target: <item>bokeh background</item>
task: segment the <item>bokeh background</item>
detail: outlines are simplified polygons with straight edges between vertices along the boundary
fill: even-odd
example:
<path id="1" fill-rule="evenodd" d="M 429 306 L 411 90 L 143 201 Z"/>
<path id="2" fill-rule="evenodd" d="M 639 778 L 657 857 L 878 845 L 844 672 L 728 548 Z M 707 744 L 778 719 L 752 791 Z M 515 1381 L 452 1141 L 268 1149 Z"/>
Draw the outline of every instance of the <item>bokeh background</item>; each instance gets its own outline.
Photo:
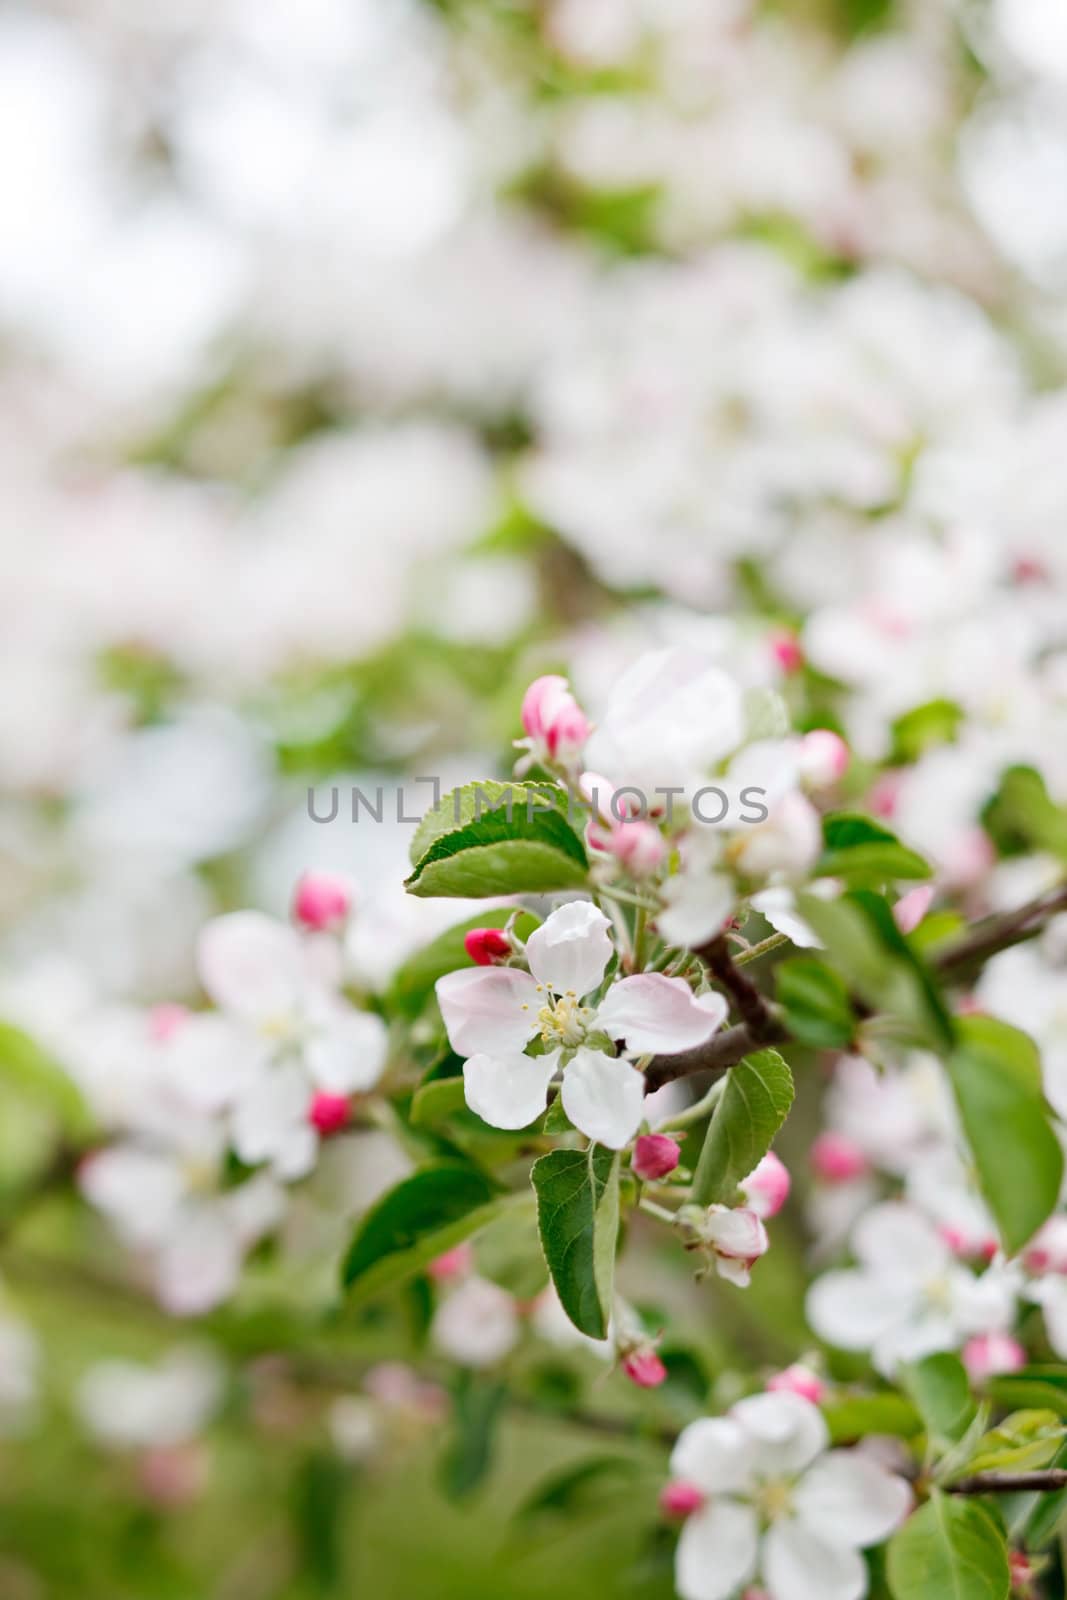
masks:
<path id="1" fill-rule="evenodd" d="M 1067 11 L 1060 0 L 641 0 L 9 0 L 0 11 L 0 1018 L 0 1194 L 6 1200 L 55 1155 L 56 1105 L 40 1106 L 41 1050 L 109 1126 L 129 1116 L 134 1012 L 196 997 L 195 932 L 212 913 L 249 904 L 283 914 L 297 873 L 312 865 L 350 873 L 359 892 L 347 953 L 353 983 L 379 994 L 407 954 L 463 911 L 403 897 L 408 824 L 315 826 L 306 790 L 507 771 L 522 687 L 538 672 L 564 669 L 593 710 L 634 653 L 667 640 L 697 643 L 748 684 L 779 687 L 801 725 L 840 727 L 869 771 L 914 760 L 890 796 L 895 828 L 963 887 L 989 865 L 978 818 L 1005 765 L 1036 764 L 1053 794 L 1067 795 L 1067 395 Z M 541 1507 L 515 1532 L 505 1514 L 575 1445 L 565 1429 L 511 1419 L 501 1434 L 500 1471 L 472 1502 L 450 1499 L 433 1396 L 387 1396 L 396 1438 L 368 1469 L 345 1361 L 393 1358 L 417 1338 L 419 1313 L 306 1339 L 300 1384 L 269 1355 L 320 1304 L 350 1220 L 404 1165 L 389 1137 L 369 1130 L 334 1143 L 233 1302 L 188 1327 L 141 1292 L 103 1220 L 48 1192 L 32 1213 L 6 1205 L 0 1227 L 0 1593 L 8 1600 L 301 1600 L 318 1595 L 513 1597 L 670 1594 L 669 1561 L 631 1516 L 645 1461 L 574 1530 Z M 793 1354 L 803 1242 L 775 1251 L 745 1308 L 684 1300 L 682 1273 L 643 1285 L 646 1298 L 674 1299 L 711 1372 Z M 545 1385 L 568 1383 L 567 1356 L 543 1364 Z"/>

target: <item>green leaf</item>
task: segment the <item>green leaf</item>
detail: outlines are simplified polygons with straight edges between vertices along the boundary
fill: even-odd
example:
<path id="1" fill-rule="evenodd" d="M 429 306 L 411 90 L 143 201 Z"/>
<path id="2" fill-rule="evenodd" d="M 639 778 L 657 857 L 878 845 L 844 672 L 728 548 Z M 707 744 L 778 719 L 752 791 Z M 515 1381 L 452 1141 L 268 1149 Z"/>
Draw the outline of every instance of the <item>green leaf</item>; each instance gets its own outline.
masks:
<path id="1" fill-rule="evenodd" d="M 1049 1465 L 1063 1446 L 1067 1433 L 1063 1420 L 1054 1410 L 1022 1410 L 1013 1413 L 980 1439 L 972 1456 L 964 1469 L 967 1475 L 988 1472 L 1023 1472 L 1041 1469 Z"/>
<path id="2" fill-rule="evenodd" d="M 499 1214 L 507 1202 L 487 1176 L 475 1168 L 457 1163 L 437 1163 L 412 1175 L 383 1196 L 359 1224 L 343 1263 L 341 1280 L 353 1303 L 359 1304 L 422 1270 L 433 1259 L 463 1241 Z"/>
<path id="3" fill-rule="evenodd" d="M 791 1073 L 783 1058 L 774 1050 L 763 1050 L 747 1057 L 729 1071 L 724 1092 L 715 1109 L 700 1158 L 700 1171 L 704 1180 L 701 1203 L 731 1203 L 742 1180 L 749 1175 L 769 1149 L 792 1104 L 795 1090 Z"/>
<path id="4" fill-rule="evenodd" d="M 537 1196 L 539 1233 L 548 1268 L 563 1308 L 578 1330 L 595 1339 L 605 1339 L 611 1314 L 615 1255 L 619 1215 L 618 1186 L 619 1158 L 616 1152 L 594 1145 L 583 1151 L 555 1150 L 535 1161 L 530 1176 Z"/>
<path id="5" fill-rule="evenodd" d="M 521 1504 L 515 1514 L 517 1524 L 543 1521 L 548 1515 L 586 1513 L 599 1501 L 616 1500 L 619 1492 L 618 1478 L 634 1476 L 640 1469 L 639 1464 L 631 1458 L 614 1453 L 589 1457 L 561 1468 L 543 1480 Z"/>
<path id="6" fill-rule="evenodd" d="M 890 830 L 862 814 L 839 812 L 824 817 L 824 851 L 815 868 L 815 875 L 841 878 L 850 884 L 877 885 L 900 880 L 925 879 L 931 877 L 931 869 L 920 856 L 903 845 Z"/>
<path id="7" fill-rule="evenodd" d="M 837 974 L 815 957 L 796 957 L 780 963 L 776 970 L 777 998 L 783 1012 L 786 1029 L 797 1039 L 816 1048 L 846 1049 L 854 1038 L 856 1023 L 846 987 Z"/>
<path id="8" fill-rule="evenodd" d="M 536 815 L 553 808 L 566 815 L 571 802 L 567 794 L 555 785 L 486 779 L 472 782 L 448 792 L 421 819 L 411 841 L 409 854 L 412 866 L 416 866 L 439 839 L 462 829 L 500 807 L 506 816 L 509 804 L 513 818 L 523 817 L 528 807 L 532 806 Z"/>
<path id="9" fill-rule="evenodd" d="M 1054 1492 L 1035 1492 L 1021 1503 L 1029 1506 L 1022 1526 L 1020 1543 L 1027 1549 L 1039 1549 L 1053 1538 L 1059 1526 L 1067 1505 L 1067 1488 Z M 1058 1469 L 1067 1468 L 1067 1445 L 1063 1445 L 1049 1465 Z M 1013 1520 L 1013 1533 L 1018 1525 Z"/>
<path id="10" fill-rule="evenodd" d="M 526 940 L 539 924 L 539 919 L 524 911 L 517 916 L 513 906 L 487 909 L 442 934 L 422 948 L 398 969 L 387 991 L 386 1002 L 388 1010 L 410 1018 L 418 1016 L 429 998 L 438 979 L 451 971 L 474 965 L 465 948 L 465 936 L 479 927 L 501 929 L 514 917 L 516 933 L 520 939 Z"/>
<path id="11" fill-rule="evenodd" d="M 465 1106 L 464 1082 L 461 1076 L 434 1079 L 421 1085 L 415 1092 L 411 1102 L 410 1119 L 412 1126 L 431 1128 Z"/>
<path id="12" fill-rule="evenodd" d="M 985 809 L 983 821 L 1002 854 L 1017 854 L 1043 850 L 1067 862 L 1067 809 L 1056 805 L 1050 798 L 1043 778 L 1033 767 L 1015 766 L 1005 773 L 998 793 Z"/>
<path id="13" fill-rule="evenodd" d="M 943 1051 L 953 1043 L 953 1027 L 931 974 L 897 928 L 885 898 L 865 890 L 853 890 L 835 901 L 826 901 L 808 893 L 798 896 L 800 913 L 819 936 L 834 966 L 849 989 L 875 1011 L 891 1019 L 900 1040 Z"/>
<path id="14" fill-rule="evenodd" d="M 974 1420 L 976 1409 L 965 1369 L 957 1356 L 947 1352 L 932 1355 L 903 1370 L 902 1381 L 914 1400 L 930 1439 L 942 1448 L 961 1440 Z"/>
<path id="15" fill-rule="evenodd" d="M 915 1406 L 905 1396 L 887 1392 L 876 1394 L 843 1397 L 825 1402 L 821 1408 L 834 1443 L 858 1440 L 870 1434 L 881 1434 L 910 1439 L 921 1430 L 922 1420 Z"/>
<path id="16" fill-rule="evenodd" d="M 535 788 L 473 785 L 475 792 L 487 787 L 502 789 L 504 798 L 497 796 L 495 809 L 485 809 L 493 798 L 484 801 L 481 815 L 434 838 L 406 882 L 409 892 L 422 897 L 437 896 L 487 897 L 493 895 L 551 891 L 584 886 L 588 868 L 584 844 L 559 809 L 527 808 L 538 797 Z"/>
<path id="17" fill-rule="evenodd" d="M 1063 1154 L 1045 1107 L 1038 1051 L 1030 1038 L 1015 1028 L 991 1018 L 975 1016 L 959 1019 L 960 1044 L 948 1058 L 948 1068 L 965 1132 L 975 1159 L 980 1186 L 995 1218 L 1007 1253 L 1013 1254 L 1026 1244 L 1056 1206 L 1063 1176 Z"/>
<path id="18" fill-rule="evenodd" d="M 492 1444 L 496 1425 L 507 1397 L 507 1389 L 503 1384 L 487 1380 L 483 1375 L 466 1372 L 460 1375 L 454 1394 L 451 1421 L 452 1432 L 441 1463 L 441 1484 L 446 1495 L 455 1500 L 468 1496 L 485 1480 L 491 1464 Z"/>
<path id="19" fill-rule="evenodd" d="M 1061 1365 L 1031 1365 L 1014 1372 L 995 1376 L 989 1380 L 986 1386 L 991 1397 L 1000 1405 L 1030 1409 L 1041 1408 L 1054 1411 L 1063 1418 L 1067 1418 L 1067 1369 Z"/>
<path id="20" fill-rule="evenodd" d="M 910 710 L 899 717 L 892 724 L 892 746 L 890 758 L 891 765 L 909 765 L 914 763 L 929 749 L 935 746 L 955 742 L 964 714 L 961 707 L 953 701 L 943 698 L 933 700 Z"/>
<path id="21" fill-rule="evenodd" d="M 887 1575 L 894 1600 L 1008 1600 L 1011 1582 L 1006 1539 L 991 1514 L 980 1503 L 969 1498 L 948 1496 L 935 1489 L 928 1503 L 915 1512 L 894 1535 L 888 1546 Z"/>
<path id="22" fill-rule="evenodd" d="M 56 1118 L 65 1132 L 73 1136 L 83 1136 L 91 1130 L 92 1120 L 81 1094 L 70 1076 L 26 1033 L 12 1024 L 0 1022 L 0 1082 L 43 1109 Z"/>

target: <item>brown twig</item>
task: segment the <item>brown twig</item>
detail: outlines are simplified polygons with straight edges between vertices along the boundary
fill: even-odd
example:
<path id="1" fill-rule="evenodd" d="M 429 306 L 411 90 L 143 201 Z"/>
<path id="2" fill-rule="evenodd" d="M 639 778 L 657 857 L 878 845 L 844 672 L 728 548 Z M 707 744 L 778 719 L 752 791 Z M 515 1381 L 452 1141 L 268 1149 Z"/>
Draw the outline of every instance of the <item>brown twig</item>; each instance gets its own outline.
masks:
<path id="1" fill-rule="evenodd" d="M 987 1473 L 961 1479 L 955 1483 L 944 1486 L 944 1493 L 967 1496 L 987 1494 L 1002 1494 L 1029 1491 L 1056 1491 L 1067 1487 L 1067 1469 L 1049 1469 L 1016 1474 Z"/>

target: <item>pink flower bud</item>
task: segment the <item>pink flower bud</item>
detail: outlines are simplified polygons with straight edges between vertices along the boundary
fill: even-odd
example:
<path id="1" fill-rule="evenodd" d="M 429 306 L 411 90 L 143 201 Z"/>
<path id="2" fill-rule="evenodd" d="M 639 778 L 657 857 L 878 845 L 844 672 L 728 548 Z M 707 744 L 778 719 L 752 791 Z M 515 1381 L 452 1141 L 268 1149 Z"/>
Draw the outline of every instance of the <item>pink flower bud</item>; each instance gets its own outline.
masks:
<path id="1" fill-rule="evenodd" d="M 659 1498 L 659 1507 L 665 1517 L 680 1519 L 685 1518 L 702 1507 L 705 1500 L 704 1492 L 694 1483 L 683 1480 L 675 1480 L 667 1483 L 661 1491 Z"/>
<path id="2" fill-rule="evenodd" d="M 802 780 L 813 789 L 825 788 L 839 781 L 847 770 L 851 757 L 848 745 L 837 733 L 827 729 L 817 729 L 806 734 L 801 741 L 799 760 L 799 769 Z"/>
<path id="3" fill-rule="evenodd" d="M 437 1282 L 448 1282 L 467 1275 L 474 1267 L 474 1252 L 472 1246 L 468 1241 L 446 1252 L 431 1261 L 426 1269 L 429 1276 Z"/>
<path id="4" fill-rule="evenodd" d="M 996 856 L 992 841 L 981 827 L 975 826 L 963 830 L 950 844 L 941 861 L 942 875 L 949 884 L 958 888 L 970 887 L 982 879 L 995 863 Z"/>
<path id="5" fill-rule="evenodd" d="M 170 1039 L 184 1023 L 190 1013 L 185 1006 L 175 1003 L 161 1003 L 151 1008 L 148 1019 L 150 1037 L 155 1041 L 162 1043 Z"/>
<path id="6" fill-rule="evenodd" d="M 465 936 L 464 943 L 467 954 L 479 966 L 489 966 L 506 959 L 512 954 L 512 948 L 507 939 L 500 931 L 494 928 L 480 928 L 469 931 Z"/>
<path id="7" fill-rule="evenodd" d="M 345 880 L 337 876 L 323 873 L 307 872 L 301 876 L 294 891 L 292 913 L 293 919 L 308 930 L 336 932 L 346 923 L 352 907 L 352 895 L 350 887 Z"/>
<path id="8" fill-rule="evenodd" d="M 775 1216 L 785 1203 L 790 1191 L 791 1181 L 787 1168 L 773 1152 L 768 1152 L 753 1171 L 740 1185 L 750 1208 L 760 1217 L 765 1219 Z"/>
<path id="9" fill-rule="evenodd" d="M 142 1494 L 160 1509 L 178 1509 L 198 1499 L 206 1487 L 208 1478 L 208 1458 L 202 1446 L 196 1442 L 187 1444 L 149 1447 L 140 1454 L 137 1463 L 137 1480 Z"/>
<path id="10" fill-rule="evenodd" d="M 534 680 L 527 690 L 522 703 L 521 716 L 523 726 L 536 754 L 545 755 L 551 760 L 569 761 L 576 756 L 591 732 L 590 725 L 571 693 L 566 679 L 557 675 L 546 675 Z"/>
<path id="11" fill-rule="evenodd" d="M 861 1148 L 846 1135 L 827 1130 L 818 1136 L 811 1147 L 810 1160 L 816 1176 L 825 1182 L 834 1184 L 852 1181 L 865 1174 L 868 1169 L 868 1162 Z"/>
<path id="12" fill-rule="evenodd" d="M 640 1135 L 636 1141 L 631 1161 L 631 1167 L 636 1176 L 645 1181 L 655 1181 L 668 1175 L 679 1165 L 680 1145 L 675 1139 L 665 1134 Z"/>
<path id="13" fill-rule="evenodd" d="M 893 916 L 900 933 L 909 934 L 921 923 L 935 895 L 935 888 L 930 885 L 920 885 L 902 896 L 893 907 Z"/>
<path id="14" fill-rule="evenodd" d="M 349 1103 L 346 1097 L 321 1091 L 314 1095 L 308 1111 L 308 1119 L 312 1126 L 324 1137 L 338 1132 L 346 1126 L 349 1116 Z"/>
<path id="15" fill-rule="evenodd" d="M 1018 1550 L 1009 1550 L 1009 1568 L 1012 1592 L 1020 1596 L 1024 1600 L 1030 1600 L 1034 1593 L 1032 1586 L 1036 1575 L 1033 1564 L 1025 1552 Z"/>
<path id="16" fill-rule="evenodd" d="M 1016 1371 L 1026 1364 L 1026 1354 L 1024 1348 L 1015 1338 L 1003 1333 L 989 1333 L 971 1338 L 965 1345 L 961 1353 L 963 1363 L 972 1382 L 981 1383 L 993 1375 Z"/>
<path id="17" fill-rule="evenodd" d="M 939 1225 L 938 1232 L 953 1253 L 962 1259 L 977 1259 L 989 1262 L 996 1256 L 999 1247 L 996 1237 L 990 1234 L 982 1235 L 951 1224 Z"/>
<path id="18" fill-rule="evenodd" d="M 867 805 L 872 814 L 883 819 L 891 819 L 899 808 L 901 785 L 900 773 L 895 772 L 885 772 L 877 779 L 867 796 Z"/>
<path id="19" fill-rule="evenodd" d="M 795 633 L 784 629 L 775 631 L 770 638 L 770 647 L 773 658 L 782 671 L 789 674 L 797 673 L 804 664 L 804 656 L 798 639 Z"/>
<path id="20" fill-rule="evenodd" d="M 660 1386 L 668 1376 L 666 1367 L 657 1353 L 651 1346 L 642 1346 L 631 1351 L 623 1359 L 622 1366 L 625 1373 L 637 1386 L 644 1388 L 654 1388 Z"/>
<path id="21" fill-rule="evenodd" d="M 1038 1276 L 1050 1273 L 1067 1274 L 1067 1216 L 1060 1215 L 1050 1218 L 1028 1244 L 1023 1254 L 1023 1264 L 1028 1271 Z"/>
<path id="22" fill-rule="evenodd" d="M 741 1287 L 747 1286 L 752 1265 L 769 1249 L 769 1240 L 761 1218 L 750 1208 L 741 1207 L 733 1208 L 713 1203 L 705 1212 L 702 1230 L 704 1242 L 714 1254 L 719 1275 Z"/>
<path id="23" fill-rule="evenodd" d="M 641 877 L 656 870 L 663 862 L 667 853 L 667 844 L 655 824 L 642 820 L 631 820 L 616 826 L 611 832 L 609 848 L 621 865 L 634 877 Z"/>
<path id="24" fill-rule="evenodd" d="M 770 1376 L 765 1386 L 768 1391 L 793 1393 L 814 1404 L 819 1404 L 826 1392 L 826 1386 L 820 1377 L 809 1368 L 798 1363 Z"/>

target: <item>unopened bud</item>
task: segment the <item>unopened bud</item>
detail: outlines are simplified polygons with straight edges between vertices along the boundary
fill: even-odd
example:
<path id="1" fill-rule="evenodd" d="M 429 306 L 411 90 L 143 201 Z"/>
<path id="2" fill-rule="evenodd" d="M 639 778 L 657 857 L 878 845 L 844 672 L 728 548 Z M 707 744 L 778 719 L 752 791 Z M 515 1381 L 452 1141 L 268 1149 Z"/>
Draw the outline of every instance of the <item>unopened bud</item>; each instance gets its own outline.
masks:
<path id="1" fill-rule="evenodd" d="M 830 1130 L 818 1135 L 811 1148 L 810 1159 L 815 1175 L 825 1182 L 834 1184 L 849 1182 L 865 1174 L 868 1169 L 867 1159 L 859 1145 L 845 1135 Z"/>
<path id="2" fill-rule="evenodd" d="M 791 1181 L 788 1169 L 771 1150 L 762 1159 L 754 1170 L 740 1185 L 750 1208 L 761 1218 L 772 1218 L 779 1212 L 787 1200 L 790 1191 Z"/>
<path id="3" fill-rule="evenodd" d="M 521 719 L 535 755 L 545 754 L 551 760 L 570 761 L 577 755 L 591 732 L 590 724 L 571 693 L 567 680 L 559 675 L 545 675 L 533 681 L 527 690 L 522 703 Z"/>
<path id="4" fill-rule="evenodd" d="M 704 1492 L 694 1483 L 683 1480 L 675 1480 L 667 1483 L 661 1491 L 659 1498 L 659 1507 L 664 1516 L 675 1519 L 682 1519 L 700 1509 L 705 1500 Z"/>
<path id="5" fill-rule="evenodd" d="M 801 740 L 799 759 L 799 769 L 802 782 L 814 789 L 826 788 L 841 780 L 848 768 L 851 758 L 848 745 L 837 733 L 827 729 L 817 729 L 809 732 Z"/>
<path id="6" fill-rule="evenodd" d="M 921 923 L 935 895 L 935 889 L 929 885 L 920 885 L 902 896 L 893 907 L 893 918 L 900 933 L 909 934 Z"/>
<path id="7" fill-rule="evenodd" d="M 666 1367 L 656 1351 L 650 1346 L 643 1346 L 629 1352 L 622 1361 L 623 1370 L 633 1383 L 642 1388 L 654 1388 L 660 1386 L 668 1376 Z"/>
<path id="8" fill-rule="evenodd" d="M 818 1375 L 806 1366 L 796 1363 L 772 1375 L 767 1381 L 765 1386 L 768 1391 L 793 1393 L 814 1404 L 818 1405 L 826 1393 L 826 1385 Z"/>
<path id="9" fill-rule="evenodd" d="M 308 1111 L 308 1119 L 312 1126 L 324 1137 L 338 1132 L 346 1126 L 349 1118 L 349 1103 L 346 1097 L 322 1091 L 318 1091 L 314 1096 Z"/>
<path id="10" fill-rule="evenodd" d="M 1009 1335 L 1001 1333 L 991 1333 L 974 1337 L 964 1345 L 961 1356 L 965 1368 L 972 1382 L 980 1383 L 995 1375 L 1019 1370 L 1026 1363 L 1026 1353 L 1021 1344 Z"/>
<path id="11" fill-rule="evenodd" d="M 680 1147 L 676 1140 L 665 1134 L 641 1135 L 636 1141 L 631 1161 L 632 1170 L 638 1178 L 644 1181 L 656 1181 L 668 1175 L 679 1165 Z"/>
<path id="12" fill-rule="evenodd" d="M 512 948 L 504 934 L 494 928 L 479 928 L 469 931 L 464 937 L 464 947 L 469 957 L 479 966 L 488 966 L 507 959 L 512 953 Z"/>
<path id="13" fill-rule="evenodd" d="M 298 881 L 293 897 L 292 914 L 295 921 L 309 930 L 335 932 L 344 926 L 352 908 L 352 893 L 349 884 L 338 876 L 323 873 L 307 872 Z"/>

